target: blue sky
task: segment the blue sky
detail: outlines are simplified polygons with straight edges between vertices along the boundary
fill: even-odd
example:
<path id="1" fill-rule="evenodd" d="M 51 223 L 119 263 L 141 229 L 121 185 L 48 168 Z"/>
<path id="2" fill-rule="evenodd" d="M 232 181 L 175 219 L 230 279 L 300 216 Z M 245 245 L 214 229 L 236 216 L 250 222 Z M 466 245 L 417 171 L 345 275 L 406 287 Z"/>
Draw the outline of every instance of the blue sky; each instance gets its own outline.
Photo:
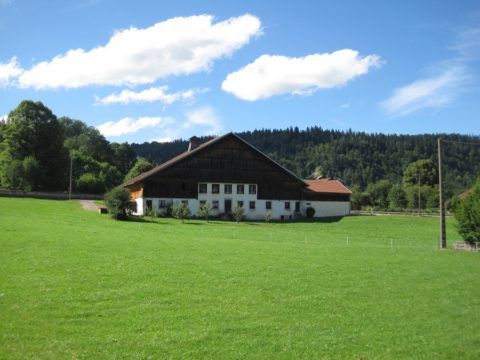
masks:
<path id="1" fill-rule="evenodd" d="M 0 0 L 0 114 L 3 118 L 24 99 L 40 100 L 57 115 L 79 119 L 99 129 L 109 140 L 123 142 L 165 141 L 177 138 L 255 129 L 318 126 L 331 129 L 389 133 L 447 133 L 480 134 L 480 4 L 476 1 L 248 1 L 116 1 L 110 0 L 46 1 Z"/>

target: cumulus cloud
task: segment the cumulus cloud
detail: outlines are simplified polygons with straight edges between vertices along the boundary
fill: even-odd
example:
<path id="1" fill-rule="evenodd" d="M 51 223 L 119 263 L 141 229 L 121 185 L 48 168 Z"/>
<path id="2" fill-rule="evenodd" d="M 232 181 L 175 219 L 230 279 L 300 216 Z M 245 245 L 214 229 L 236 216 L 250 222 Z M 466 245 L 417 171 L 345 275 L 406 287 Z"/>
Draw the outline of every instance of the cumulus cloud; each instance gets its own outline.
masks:
<path id="1" fill-rule="evenodd" d="M 229 74 L 223 82 L 222 89 L 243 100 L 252 101 L 268 98 L 275 95 L 285 94 L 302 95 L 310 95 L 319 89 L 325 89 L 344 85 L 349 81 L 368 72 L 371 67 L 377 67 L 381 65 L 380 57 L 376 55 L 369 55 L 361 58 L 356 50 L 344 49 L 330 53 L 316 54 L 298 58 L 274 55 L 263 55 L 257 58 L 254 62 L 249 64 L 237 71 Z"/>
<path id="2" fill-rule="evenodd" d="M 454 98 L 458 93 L 462 86 L 469 78 L 468 74 L 463 66 L 457 65 L 445 70 L 438 75 L 433 77 L 417 80 L 405 86 L 395 89 L 393 95 L 381 103 L 381 105 L 387 113 L 393 116 L 403 116 L 423 108 L 437 108 L 445 106 L 451 103 Z"/>
<path id="3" fill-rule="evenodd" d="M 209 106 L 206 106 L 201 108 L 191 111 L 187 113 L 186 121 L 182 126 L 184 129 L 197 128 L 199 127 L 204 128 L 203 135 L 208 135 L 217 134 L 223 130 L 223 125 L 221 119 L 213 108 Z"/>
<path id="4" fill-rule="evenodd" d="M 16 57 L 12 57 L 7 63 L 0 63 L 0 86 L 4 86 L 9 85 L 15 80 L 22 74 L 24 70 L 18 65 Z"/>
<path id="5" fill-rule="evenodd" d="M 212 15 L 204 15 L 172 18 L 141 30 L 134 27 L 114 33 L 106 45 L 87 50 L 81 49 L 73 49 L 50 60 L 39 63 L 23 73 L 19 78 L 20 85 L 25 87 L 44 88 L 77 88 L 90 85 L 134 85 L 151 83 L 159 79 L 174 75 L 189 74 L 209 70 L 214 60 L 230 55 L 235 51 L 249 42 L 252 37 L 261 33 L 261 24 L 258 18 L 249 14 L 214 23 Z"/>
<path id="6" fill-rule="evenodd" d="M 117 121 L 110 121 L 102 124 L 96 127 L 102 135 L 107 136 L 119 136 L 127 134 L 131 134 L 137 132 L 142 129 L 147 128 L 163 127 L 172 122 L 169 118 L 153 117 L 142 117 L 135 119 L 130 117 L 126 117 Z"/>
<path id="7" fill-rule="evenodd" d="M 108 105 L 118 103 L 125 104 L 147 102 L 161 102 L 167 105 L 171 104 L 177 101 L 193 101 L 196 95 L 206 91 L 206 89 L 191 89 L 173 93 L 167 93 L 168 89 L 168 86 L 161 86 L 157 87 L 153 87 L 142 91 L 137 92 L 130 90 L 124 90 L 119 93 L 114 93 L 102 98 L 96 98 L 96 104 Z"/>

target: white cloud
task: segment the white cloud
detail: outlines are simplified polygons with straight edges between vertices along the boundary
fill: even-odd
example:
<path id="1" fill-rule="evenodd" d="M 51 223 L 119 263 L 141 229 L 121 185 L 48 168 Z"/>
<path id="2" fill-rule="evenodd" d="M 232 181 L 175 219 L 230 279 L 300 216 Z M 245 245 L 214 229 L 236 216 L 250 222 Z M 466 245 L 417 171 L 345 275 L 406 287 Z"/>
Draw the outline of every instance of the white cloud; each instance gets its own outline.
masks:
<path id="1" fill-rule="evenodd" d="M 102 124 L 96 127 L 102 135 L 107 136 L 119 136 L 127 134 L 131 134 L 136 132 L 142 129 L 147 128 L 163 127 L 171 123 L 172 120 L 168 118 L 154 117 L 141 117 L 136 119 L 129 117 L 127 117 L 117 121 L 110 121 Z"/>
<path id="2" fill-rule="evenodd" d="M 207 91 L 206 89 L 193 89 L 172 93 L 167 93 L 168 86 L 161 86 L 157 87 L 153 87 L 139 92 L 128 90 L 124 90 L 119 93 L 114 93 L 102 98 L 96 98 L 96 103 L 98 104 L 107 105 L 117 103 L 127 104 L 131 103 L 150 102 L 161 102 L 167 105 L 177 101 L 193 101 L 198 93 L 201 93 Z"/>
<path id="3" fill-rule="evenodd" d="M 476 26 L 471 27 L 465 27 L 458 31 L 456 35 L 456 40 L 454 45 L 448 48 L 458 52 L 461 59 L 465 61 L 472 60 L 478 60 L 480 57 L 480 27 Z"/>
<path id="4" fill-rule="evenodd" d="M 185 129 L 195 128 L 199 127 L 207 129 L 203 131 L 203 135 L 208 135 L 219 134 L 223 130 L 223 126 L 222 122 L 220 118 L 213 108 L 209 106 L 206 106 L 201 108 L 188 112 L 186 122 L 181 126 Z"/>
<path id="5" fill-rule="evenodd" d="M 405 86 L 396 89 L 391 97 L 382 102 L 381 105 L 387 113 L 393 116 L 403 116 L 423 108 L 437 108 L 445 106 L 451 103 L 461 87 L 469 78 L 468 74 L 463 66 L 458 65 L 445 70 L 437 76 L 415 81 Z"/>
<path id="6" fill-rule="evenodd" d="M 204 15 L 172 18 L 144 29 L 132 28 L 122 30 L 114 34 L 106 45 L 87 50 L 81 49 L 73 49 L 50 60 L 39 63 L 23 73 L 19 79 L 20 85 L 25 87 L 44 88 L 77 88 L 90 85 L 134 85 L 151 83 L 159 79 L 174 75 L 188 74 L 209 70 L 214 60 L 230 55 L 235 51 L 249 42 L 252 36 L 261 34 L 260 20 L 254 16 L 248 14 L 215 23 L 211 15 Z"/>
<path id="7" fill-rule="evenodd" d="M 12 57 L 7 63 L 0 63 L 0 86 L 4 86 L 9 85 L 23 73 L 23 69 L 18 65 L 16 57 Z"/>
<path id="8" fill-rule="evenodd" d="M 0 116 L 0 122 L 7 123 L 8 119 L 8 115 L 6 114 L 7 115 Z"/>
<path id="9" fill-rule="evenodd" d="M 347 109 L 351 107 L 351 106 L 350 102 L 349 102 L 342 104 L 340 107 L 343 109 Z"/>
<path id="10" fill-rule="evenodd" d="M 164 137 L 156 138 L 152 140 L 150 140 L 150 142 L 154 142 L 163 143 L 171 142 L 175 139 L 174 138 L 167 136 Z"/>
<path id="11" fill-rule="evenodd" d="M 254 62 L 247 65 L 239 70 L 228 75 L 222 84 L 222 90 L 231 93 L 241 99 L 249 101 L 254 101 L 281 94 L 310 95 L 317 90 L 341 86 L 358 76 L 368 73 L 369 69 L 381 65 L 380 57 L 376 55 L 369 55 L 361 58 L 356 50 L 344 49 L 331 53 L 315 54 L 297 58 L 274 55 L 263 55 L 257 58 Z"/>

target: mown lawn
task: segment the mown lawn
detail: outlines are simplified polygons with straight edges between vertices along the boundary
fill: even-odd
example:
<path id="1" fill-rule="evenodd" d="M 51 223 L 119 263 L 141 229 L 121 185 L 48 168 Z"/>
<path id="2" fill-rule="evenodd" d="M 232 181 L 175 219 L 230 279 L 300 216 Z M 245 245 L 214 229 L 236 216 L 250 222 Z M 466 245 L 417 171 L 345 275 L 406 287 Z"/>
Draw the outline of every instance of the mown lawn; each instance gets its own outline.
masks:
<path id="1" fill-rule="evenodd" d="M 159 219 L 155 222 L 115 222 L 106 216 L 81 210 L 78 201 L 52 201 L 0 198 L 0 358 L 11 359 L 114 359 L 214 358 L 219 359 L 480 359 L 480 254 L 437 250 L 438 220 L 430 218 L 398 217 L 348 217 L 337 222 L 261 223 L 242 223 L 190 221 L 184 224 L 172 219 Z M 448 242 L 458 239 L 451 222 L 448 222 Z"/>

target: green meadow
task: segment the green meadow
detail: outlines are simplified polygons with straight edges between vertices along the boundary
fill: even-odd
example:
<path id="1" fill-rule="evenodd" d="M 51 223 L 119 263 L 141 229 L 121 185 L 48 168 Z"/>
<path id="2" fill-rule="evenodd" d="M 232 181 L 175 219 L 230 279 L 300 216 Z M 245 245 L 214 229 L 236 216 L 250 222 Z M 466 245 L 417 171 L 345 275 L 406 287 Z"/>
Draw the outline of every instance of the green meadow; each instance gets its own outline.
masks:
<path id="1" fill-rule="evenodd" d="M 56 201 L 0 198 L 0 359 L 372 359 L 480 359 L 480 254 L 438 249 L 438 219 L 403 216 L 349 217 L 329 222 L 292 222 L 288 223 L 230 222 L 190 220 L 183 224 L 175 219 L 117 222 L 104 215 L 82 210 L 77 201 Z M 459 240 L 452 221 L 448 219 L 448 241 Z"/>

